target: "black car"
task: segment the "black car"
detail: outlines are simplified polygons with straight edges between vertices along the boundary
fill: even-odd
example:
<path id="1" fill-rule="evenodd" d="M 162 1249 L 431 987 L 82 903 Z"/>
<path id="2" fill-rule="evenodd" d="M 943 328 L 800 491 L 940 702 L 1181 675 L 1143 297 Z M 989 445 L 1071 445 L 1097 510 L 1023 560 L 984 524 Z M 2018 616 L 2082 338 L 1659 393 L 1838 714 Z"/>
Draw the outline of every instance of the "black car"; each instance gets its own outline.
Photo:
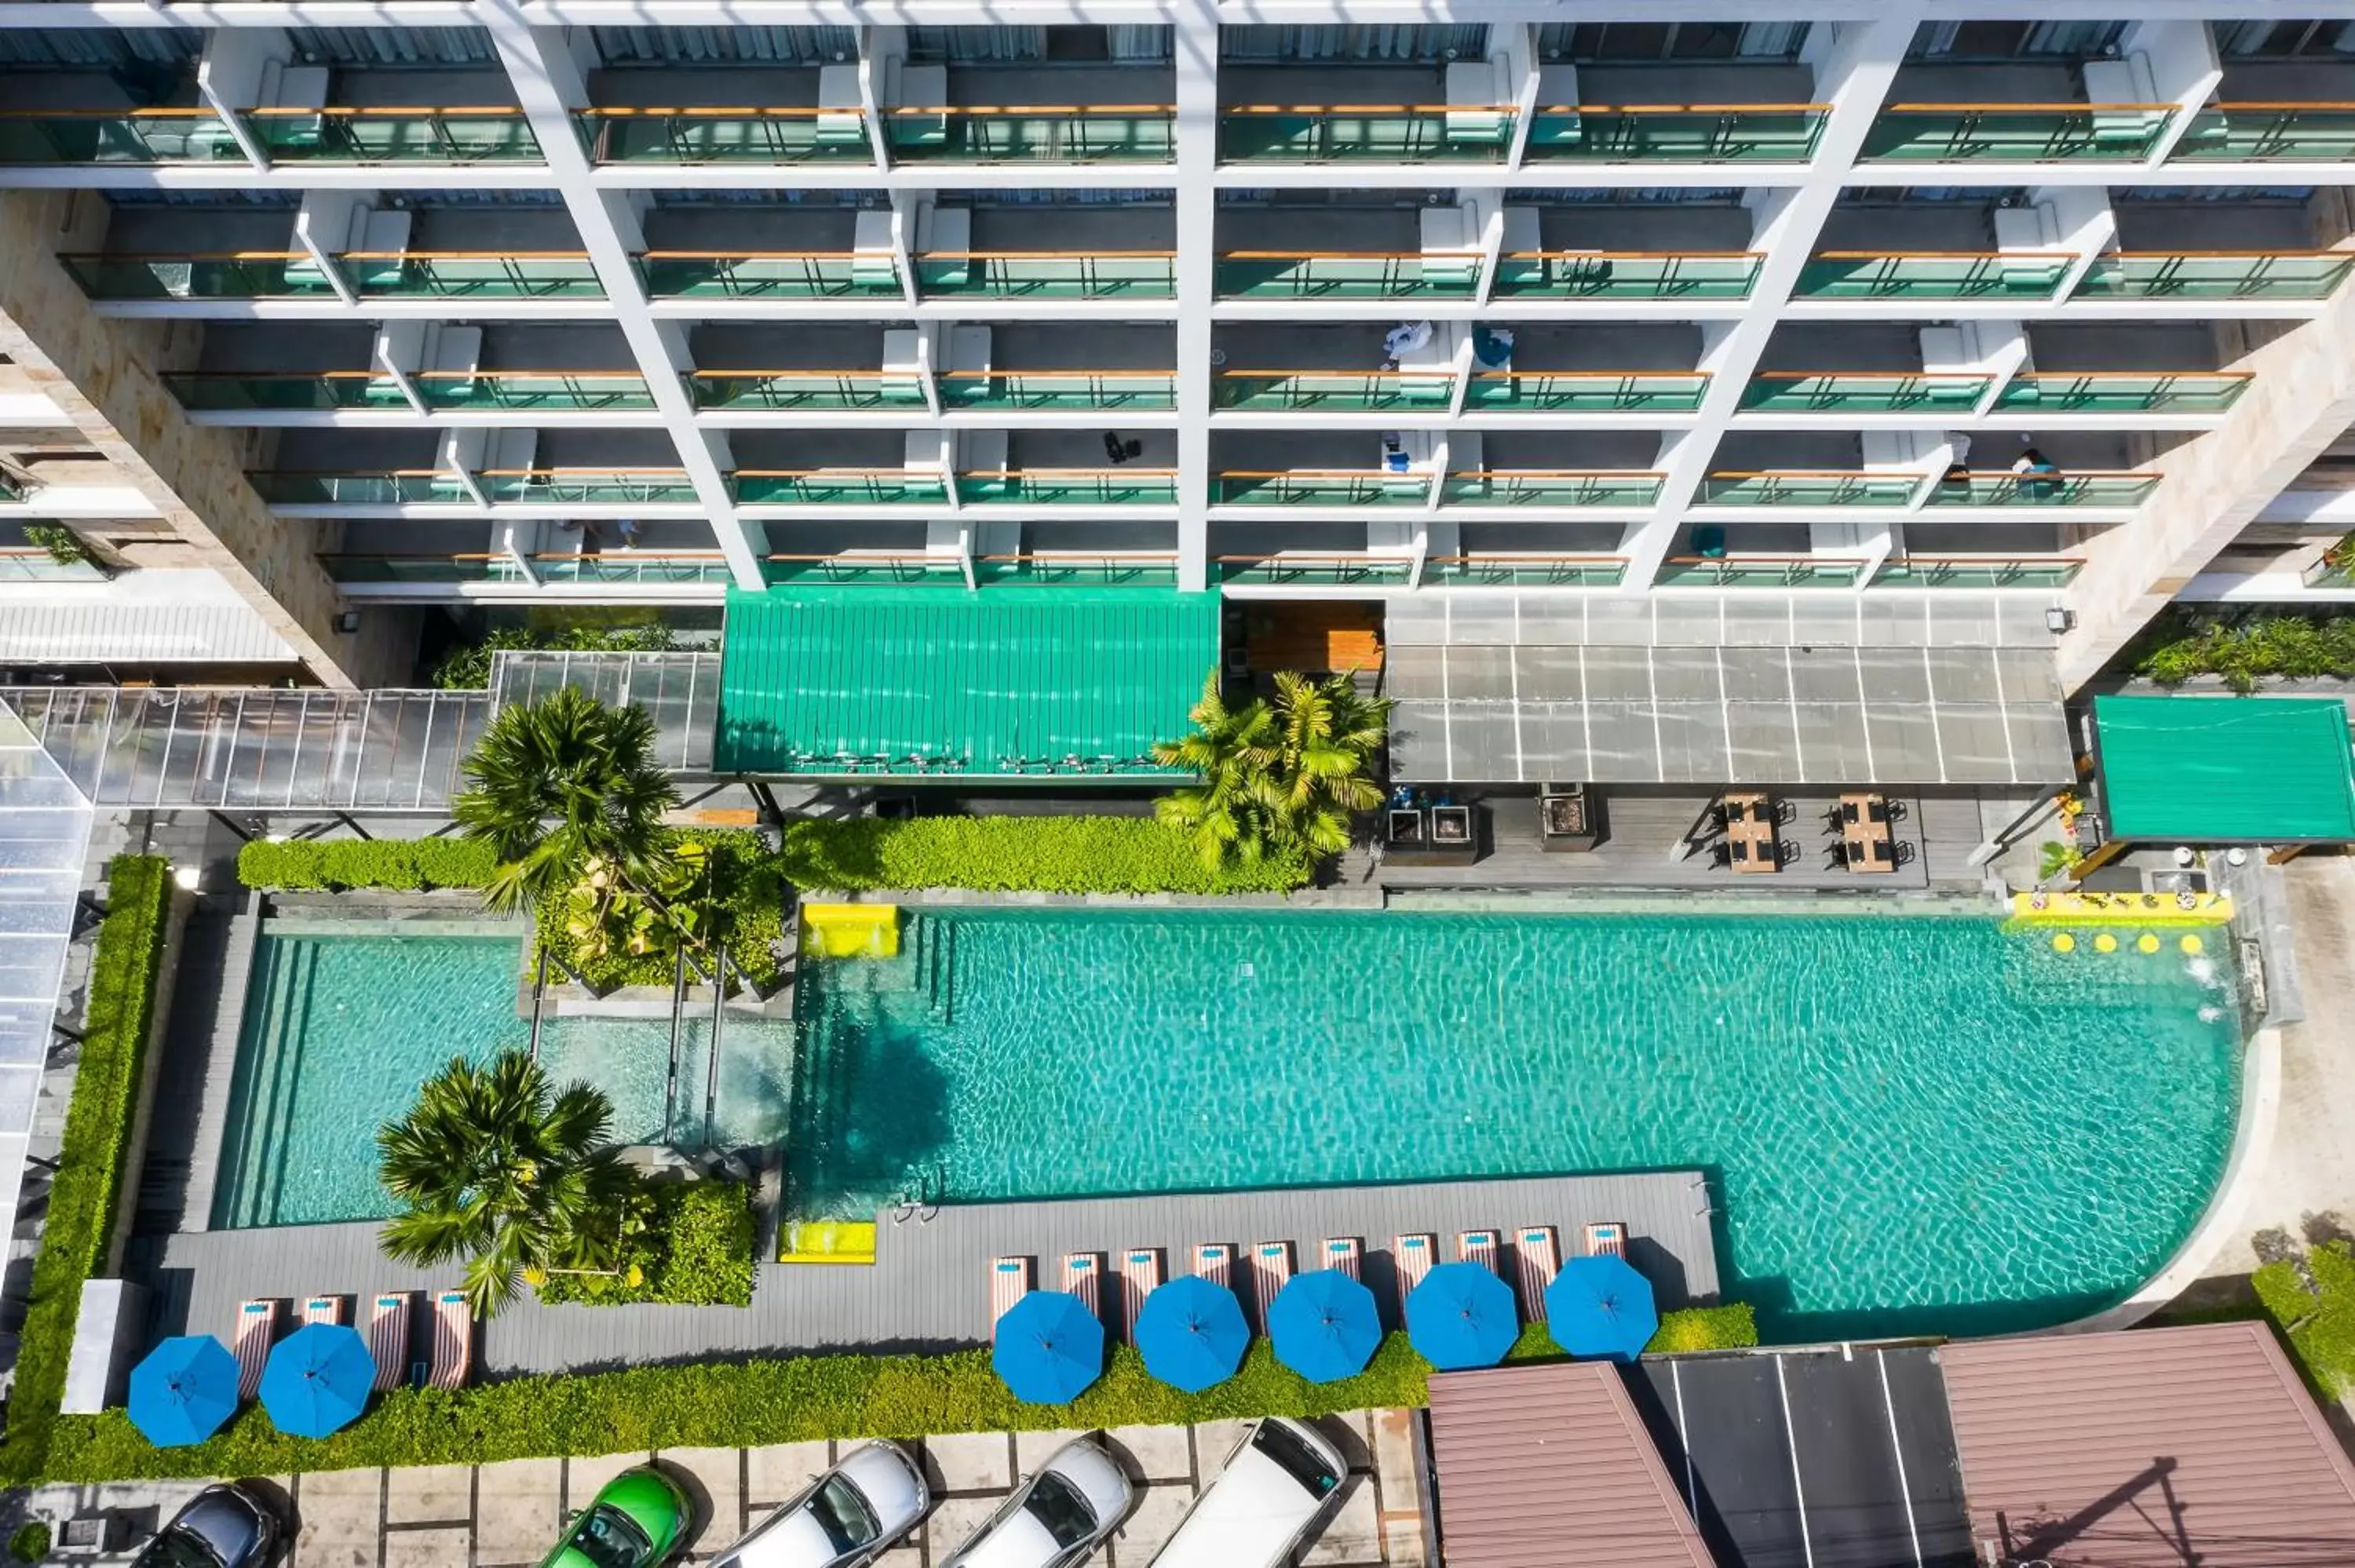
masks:
<path id="1" fill-rule="evenodd" d="M 210 1485 L 184 1506 L 135 1558 L 132 1568 L 261 1568 L 273 1557 L 281 1532 L 281 1522 L 272 1509 L 253 1492 L 236 1485 Z"/>

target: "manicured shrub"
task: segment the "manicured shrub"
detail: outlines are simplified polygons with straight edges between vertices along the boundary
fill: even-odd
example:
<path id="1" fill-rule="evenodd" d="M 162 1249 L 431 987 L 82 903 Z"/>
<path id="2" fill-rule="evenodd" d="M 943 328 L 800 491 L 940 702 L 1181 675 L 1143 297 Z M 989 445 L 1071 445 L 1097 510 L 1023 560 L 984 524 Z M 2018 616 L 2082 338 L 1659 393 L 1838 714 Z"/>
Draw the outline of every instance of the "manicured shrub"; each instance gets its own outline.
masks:
<path id="1" fill-rule="evenodd" d="M 896 890 L 945 887 L 994 891 L 1117 894 L 1284 892 L 1304 885 L 1306 872 L 1297 860 L 1272 860 L 1254 867 L 1208 868 L 1183 832 L 1148 819 L 1102 817 L 943 817 L 899 821 L 796 821 L 785 826 L 782 856 L 783 875 L 799 887 L 834 891 Z"/>
<path id="2" fill-rule="evenodd" d="M 1689 1308 L 1663 1313 L 1660 1329 L 1646 1347 L 1647 1353 L 1678 1353 L 1752 1348 L 1760 1344 L 1753 1310 L 1748 1303 L 1732 1303 L 1714 1307 Z"/>
<path id="3" fill-rule="evenodd" d="M 2322 1399 L 2336 1401 L 2355 1391 L 2355 1254 L 2342 1239 L 2319 1244 L 2304 1255 L 2304 1274 L 2297 1260 L 2282 1260 L 2261 1266 L 2252 1277 L 2252 1285 L 2265 1313 L 2282 1334 L 2311 1386 Z"/>
<path id="4" fill-rule="evenodd" d="M 661 1182 L 652 1186 L 646 1228 L 626 1248 L 618 1272 L 609 1275 L 549 1275 L 535 1287 L 543 1303 L 580 1302 L 591 1305 L 658 1304 L 749 1306 L 754 1283 L 754 1222 L 748 1189 L 733 1182 Z"/>
<path id="5" fill-rule="evenodd" d="M 122 1169 L 139 1093 L 169 914 L 170 870 L 162 858 L 123 856 L 108 866 L 108 911 L 99 929 L 91 964 L 84 1035 L 32 1281 L 0 1456 L 0 1478 L 18 1483 L 39 1476 L 56 1423 L 83 1283 L 102 1267 L 121 1190 Z"/>
<path id="6" fill-rule="evenodd" d="M 40 1563 L 48 1554 L 52 1541 L 50 1527 L 44 1521 L 35 1520 L 20 1526 L 10 1537 L 8 1547 L 10 1556 L 16 1563 L 29 1564 Z"/>
<path id="7" fill-rule="evenodd" d="M 2132 666 L 2136 674 L 2163 684 L 2176 684 L 2200 675 L 2220 675 L 2235 690 L 2249 692 L 2263 677 L 2355 677 L 2355 616 L 2321 612 L 2229 609 L 2176 609 L 2161 615 L 2137 644 Z"/>
<path id="8" fill-rule="evenodd" d="M 489 881 L 497 862 L 489 845 L 476 841 L 446 837 L 412 840 L 361 840 L 318 842 L 251 842 L 242 846 L 239 857 L 239 878 L 244 885 L 272 891 L 321 891 L 365 888 L 414 891 L 439 888 L 477 889 Z"/>

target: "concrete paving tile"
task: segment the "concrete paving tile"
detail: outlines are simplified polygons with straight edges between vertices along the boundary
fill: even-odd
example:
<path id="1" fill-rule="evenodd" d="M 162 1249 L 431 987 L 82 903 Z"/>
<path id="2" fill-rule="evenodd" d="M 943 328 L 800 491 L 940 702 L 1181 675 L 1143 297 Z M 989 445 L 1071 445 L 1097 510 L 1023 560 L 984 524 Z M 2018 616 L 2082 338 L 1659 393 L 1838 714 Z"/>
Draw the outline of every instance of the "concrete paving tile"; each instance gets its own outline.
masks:
<path id="1" fill-rule="evenodd" d="M 925 1451 L 932 1461 L 933 1476 L 942 1491 L 952 1492 L 1008 1489 L 1014 1482 L 1012 1444 L 1004 1432 L 935 1435 L 925 1439 Z"/>
<path id="2" fill-rule="evenodd" d="M 966 1540 L 993 1513 L 1003 1499 L 1002 1495 L 948 1498 L 939 1500 L 921 1528 L 931 1563 L 940 1563 Z"/>
<path id="3" fill-rule="evenodd" d="M 1088 1429 L 1082 1428 L 1017 1432 L 1015 1436 L 1015 1460 L 1018 1478 L 1030 1474 L 1058 1449 Z"/>
<path id="4" fill-rule="evenodd" d="M 1412 1413 L 1401 1408 L 1375 1412 L 1371 1452 L 1373 1472 L 1380 1487 L 1384 1510 L 1414 1507 L 1416 1495 L 1416 1465 Z"/>
<path id="5" fill-rule="evenodd" d="M 386 1518 L 389 1524 L 435 1523 L 466 1521 L 472 1518 L 472 1467 L 462 1465 L 394 1467 L 387 1473 Z"/>
<path id="6" fill-rule="evenodd" d="M 831 1466 L 830 1445 L 824 1440 L 763 1446 L 747 1450 L 748 1468 L 747 1502 L 763 1511 L 800 1492 L 816 1476 Z"/>
<path id="7" fill-rule="evenodd" d="M 688 1551 L 712 1553 L 732 1543 L 744 1531 L 744 1510 L 741 1480 L 741 1449 L 698 1447 L 658 1450 L 655 1462 L 673 1472 L 675 1478 L 691 1478 L 690 1494 L 700 1489 L 698 1533 L 687 1540 Z"/>
<path id="8" fill-rule="evenodd" d="M 375 1568 L 378 1562 L 380 1511 L 384 1473 L 378 1469 L 315 1472 L 302 1477 L 297 1500 L 299 1520 L 292 1568 Z"/>
<path id="9" fill-rule="evenodd" d="M 1245 1430 L 1252 1423 L 1240 1419 L 1220 1419 L 1199 1424 L 1194 1428 L 1194 1446 L 1199 1477 L 1204 1485 L 1223 1469 L 1227 1457 L 1241 1438 Z"/>
<path id="10" fill-rule="evenodd" d="M 1419 1515 L 1400 1516 L 1391 1514 L 1381 1520 L 1384 1560 L 1390 1568 L 1424 1568 L 1430 1560 L 1429 1548 Z"/>
<path id="11" fill-rule="evenodd" d="M 1344 1453 L 1355 1468 L 1367 1465 L 1372 1443 L 1372 1426 L 1375 1412 L 1365 1408 L 1322 1418 L 1317 1424 L 1326 1430 L 1329 1437 L 1347 1437 L 1354 1442 L 1354 1449 L 1345 1446 Z"/>
<path id="12" fill-rule="evenodd" d="M 1123 1453 L 1134 1466 L 1134 1477 L 1147 1482 L 1191 1481 L 1193 1462 L 1188 1429 L 1181 1425 L 1133 1425 L 1111 1429 L 1107 1434 L 1116 1452 Z"/>
<path id="13" fill-rule="evenodd" d="M 649 1462 L 649 1454 L 646 1450 L 591 1457 L 575 1457 L 568 1459 L 565 1503 L 567 1517 L 586 1509 L 598 1491 L 608 1482 L 627 1469 Z"/>
<path id="14" fill-rule="evenodd" d="M 1373 1488 L 1366 1478 L 1359 1477 L 1348 1483 L 1339 1507 L 1300 1559 L 1302 1568 L 1325 1568 L 1328 1565 L 1380 1563 L 1381 1556 L 1381 1543 Z"/>
<path id="15" fill-rule="evenodd" d="M 1180 1484 L 1151 1487 L 1144 1490 L 1135 1507 L 1110 1542 L 1113 1568 L 1146 1568 L 1180 1523 L 1195 1495 L 1191 1486 Z"/>
<path id="16" fill-rule="evenodd" d="M 467 1563 L 472 1531 L 464 1526 L 390 1531 L 386 1536 L 383 1559 L 384 1568 L 461 1568 Z"/>
<path id="17" fill-rule="evenodd" d="M 911 1542 L 887 1551 L 875 1560 L 874 1568 L 923 1568 L 925 1560 L 921 1549 Z"/>
<path id="18" fill-rule="evenodd" d="M 561 1526 L 562 1460 L 537 1458 L 490 1463 L 479 1467 L 475 1514 L 477 1568 L 498 1568 L 510 1564 L 538 1563 L 552 1547 Z"/>

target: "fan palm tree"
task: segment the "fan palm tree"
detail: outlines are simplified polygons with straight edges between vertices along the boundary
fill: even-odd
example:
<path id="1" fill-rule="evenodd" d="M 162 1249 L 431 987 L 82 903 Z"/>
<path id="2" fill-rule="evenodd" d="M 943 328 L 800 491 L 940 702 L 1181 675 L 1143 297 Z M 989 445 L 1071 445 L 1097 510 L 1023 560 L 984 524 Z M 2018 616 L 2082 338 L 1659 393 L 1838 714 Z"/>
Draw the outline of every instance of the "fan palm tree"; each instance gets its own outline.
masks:
<path id="1" fill-rule="evenodd" d="M 1313 863 L 1348 849 L 1352 814 L 1378 807 L 1381 792 L 1372 775 L 1373 759 L 1386 739 L 1389 701 L 1359 695 L 1345 675 L 1316 681 L 1295 672 L 1278 673 L 1273 698 L 1229 706 L 1213 673 L 1189 715 L 1197 727 L 1186 737 L 1155 746 L 1156 762 L 1192 772 L 1204 781 L 1156 801 L 1156 817 L 1189 835 L 1206 864 L 1255 864 L 1272 856 L 1291 856 Z"/>
<path id="2" fill-rule="evenodd" d="M 380 1244 L 387 1256 L 425 1266 L 465 1257 L 464 1290 L 475 1313 L 488 1318 L 516 1295 L 529 1269 L 611 1266 L 640 1182 L 608 1139 L 613 1107 L 603 1092 L 581 1082 L 555 1088 L 539 1064 L 520 1051 L 508 1051 L 483 1066 L 457 1057 L 424 1086 L 406 1116 L 378 1129 L 381 1182 L 404 1207 L 381 1230 Z"/>
<path id="3" fill-rule="evenodd" d="M 577 689 L 566 688 L 538 701 L 503 708 L 463 765 L 470 787 L 455 797 L 451 810 L 468 837 L 490 842 L 501 863 L 483 895 L 486 907 L 505 913 L 525 905 L 538 912 L 563 897 L 596 861 L 613 868 L 623 883 L 651 895 L 661 882 L 666 848 L 662 819 L 679 799 L 666 773 L 654 761 L 652 720 L 636 706 L 610 707 Z"/>

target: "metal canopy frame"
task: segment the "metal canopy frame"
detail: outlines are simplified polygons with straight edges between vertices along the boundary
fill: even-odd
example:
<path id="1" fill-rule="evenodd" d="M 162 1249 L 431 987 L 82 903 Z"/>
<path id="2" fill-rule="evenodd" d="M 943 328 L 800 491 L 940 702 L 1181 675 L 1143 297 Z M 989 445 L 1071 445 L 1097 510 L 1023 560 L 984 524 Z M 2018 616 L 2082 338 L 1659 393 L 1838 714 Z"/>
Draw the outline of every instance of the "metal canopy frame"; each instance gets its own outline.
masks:
<path id="1" fill-rule="evenodd" d="M 92 820 L 91 807 L 24 724 L 0 706 L 0 1214 L 16 1214 L 43 1073 L 52 1040 L 56 1007 L 75 926 Z"/>

